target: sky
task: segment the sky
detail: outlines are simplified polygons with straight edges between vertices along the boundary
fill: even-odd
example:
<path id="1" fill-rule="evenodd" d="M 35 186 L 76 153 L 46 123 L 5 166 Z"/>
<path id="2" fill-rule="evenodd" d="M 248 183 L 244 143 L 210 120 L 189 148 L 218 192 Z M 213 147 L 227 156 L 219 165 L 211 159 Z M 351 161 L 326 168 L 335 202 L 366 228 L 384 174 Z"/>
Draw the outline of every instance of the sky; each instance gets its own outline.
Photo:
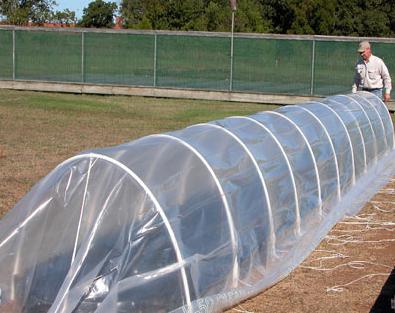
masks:
<path id="1" fill-rule="evenodd" d="M 89 5 L 89 3 L 93 1 L 94 0 L 55 0 L 58 5 L 54 8 L 55 12 L 57 10 L 61 11 L 65 9 L 68 9 L 72 11 L 75 11 L 76 15 L 77 18 L 81 18 L 81 17 L 83 13 L 83 9 Z M 110 1 L 112 2 L 116 2 L 119 6 L 120 1 L 121 0 L 112 0 Z M 105 0 L 107 2 L 111 0 L 109 0 Z"/>

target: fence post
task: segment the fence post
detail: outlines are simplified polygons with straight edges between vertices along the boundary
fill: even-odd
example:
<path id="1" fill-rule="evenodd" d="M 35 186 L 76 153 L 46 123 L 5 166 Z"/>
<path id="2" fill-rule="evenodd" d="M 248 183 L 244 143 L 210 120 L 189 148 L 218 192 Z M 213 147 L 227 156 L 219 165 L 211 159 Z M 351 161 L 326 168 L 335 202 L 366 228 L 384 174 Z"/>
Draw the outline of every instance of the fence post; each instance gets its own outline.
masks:
<path id="1" fill-rule="evenodd" d="M 155 31 L 154 36 L 154 61 L 153 78 L 153 86 L 156 87 L 157 83 L 157 34 Z"/>
<path id="2" fill-rule="evenodd" d="M 12 80 L 15 80 L 16 78 L 16 55 L 15 38 L 16 34 L 15 33 L 15 29 L 13 29 L 12 36 L 12 42 L 13 46 L 12 55 Z"/>
<path id="3" fill-rule="evenodd" d="M 312 56 L 311 73 L 311 82 L 310 91 L 310 95 L 313 95 L 314 93 L 314 82 L 315 76 L 314 78 L 315 66 L 315 37 L 313 37 L 312 48 Z"/>
<path id="4" fill-rule="evenodd" d="M 83 30 L 81 33 L 81 80 L 83 84 L 85 81 L 85 47 L 85 36 Z"/>
<path id="5" fill-rule="evenodd" d="M 231 92 L 233 88 L 233 63 L 234 45 L 234 22 L 235 12 L 236 11 L 232 10 L 232 17 L 231 36 L 231 42 L 230 61 L 230 76 L 229 91 Z"/>

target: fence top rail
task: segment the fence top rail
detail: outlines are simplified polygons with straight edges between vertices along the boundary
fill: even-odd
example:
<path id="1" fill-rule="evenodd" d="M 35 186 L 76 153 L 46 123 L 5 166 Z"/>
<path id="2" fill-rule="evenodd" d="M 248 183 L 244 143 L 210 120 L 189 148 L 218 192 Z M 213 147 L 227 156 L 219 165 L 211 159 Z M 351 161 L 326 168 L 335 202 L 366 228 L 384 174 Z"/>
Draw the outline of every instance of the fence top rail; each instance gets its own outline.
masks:
<path id="1" fill-rule="evenodd" d="M 5 25 L 0 25 L 0 30 L 32 31 L 49 32 L 60 32 L 83 33 L 97 33 L 120 34 L 150 35 L 179 36 L 215 37 L 223 37 L 227 38 L 232 36 L 230 32 L 214 32 L 192 31 L 176 31 L 154 30 L 117 29 L 78 28 L 74 27 L 70 28 L 62 27 L 58 28 L 52 27 L 34 27 Z M 234 33 L 234 38 L 259 39 L 282 39 L 286 40 L 325 41 L 353 41 L 357 42 L 363 40 L 368 40 L 374 42 L 395 43 L 395 38 L 377 37 L 366 37 L 344 36 L 307 35 L 272 34 L 254 33 Z"/>

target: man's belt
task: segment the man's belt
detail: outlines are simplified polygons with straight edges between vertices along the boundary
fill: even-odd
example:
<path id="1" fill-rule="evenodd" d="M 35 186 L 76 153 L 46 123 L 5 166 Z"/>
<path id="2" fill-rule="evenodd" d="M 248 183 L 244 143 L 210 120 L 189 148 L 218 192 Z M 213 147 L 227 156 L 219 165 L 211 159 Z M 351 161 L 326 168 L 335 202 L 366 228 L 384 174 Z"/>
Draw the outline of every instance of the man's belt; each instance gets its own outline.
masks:
<path id="1" fill-rule="evenodd" d="M 370 92 L 378 90 L 382 90 L 382 88 L 362 88 L 363 91 L 369 91 Z"/>

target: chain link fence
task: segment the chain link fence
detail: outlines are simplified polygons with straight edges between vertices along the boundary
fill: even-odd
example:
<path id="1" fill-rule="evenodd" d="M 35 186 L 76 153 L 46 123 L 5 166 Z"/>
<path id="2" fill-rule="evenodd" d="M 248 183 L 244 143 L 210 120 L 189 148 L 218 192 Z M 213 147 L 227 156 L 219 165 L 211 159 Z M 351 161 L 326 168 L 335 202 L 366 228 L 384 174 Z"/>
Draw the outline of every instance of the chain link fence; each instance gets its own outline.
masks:
<path id="1" fill-rule="evenodd" d="M 349 92 L 352 84 L 354 65 L 358 58 L 357 45 L 361 38 L 347 37 L 302 36 L 247 34 L 235 34 L 232 47 L 230 33 L 143 31 L 119 30 L 59 29 L 0 27 L 0 80 L 23 80 L 136 86 L 257 93 L 297 95 L 314 95 L 321 96 Z M 373 53 L 384 59 L 391 73 L 395 68 L 395 39 L 366 38 L 372 42 Z"/>

